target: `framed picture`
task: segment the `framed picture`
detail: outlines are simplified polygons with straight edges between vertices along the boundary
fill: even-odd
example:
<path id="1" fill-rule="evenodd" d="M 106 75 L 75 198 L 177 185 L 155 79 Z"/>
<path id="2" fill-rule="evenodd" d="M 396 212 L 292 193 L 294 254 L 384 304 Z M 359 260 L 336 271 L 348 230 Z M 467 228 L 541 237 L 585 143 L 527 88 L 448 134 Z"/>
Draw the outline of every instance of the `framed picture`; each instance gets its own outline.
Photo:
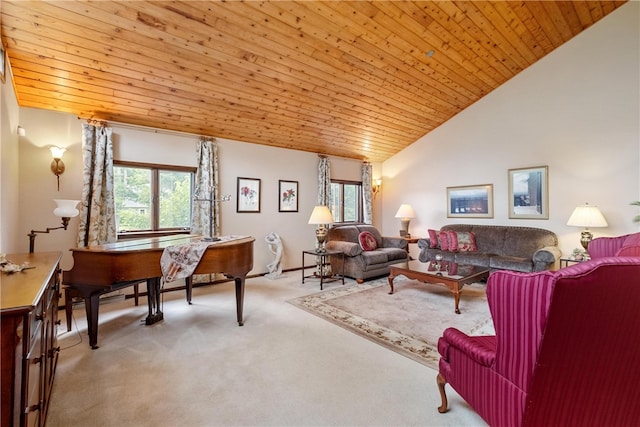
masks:
<path id="1" fill-rule="evenodd" d="M 509 218 L 516 219 L 548 219 L 549 215 L 548 198 L 548 166 L 540 166 L 534 167 L 514 169 L 509 169 L 508 174 L 509 210 Z"/>
<path id="2" fill-rule="evenodd" d="M 447 217 L 454 218 L 493 218 L 493 184 L 486 184 L 486 185 L 447 187 Z"/>
<path id="3" fill-rule="evenodd" d="M 279 180 L 279 212 L 298 212 L 298 181 L 293 181 Z"/>
<path id="4" fill-rule="evenodd" d="M 261 189 L 261 179 L 237 177 L 237 213 L 260 213 Z"/>

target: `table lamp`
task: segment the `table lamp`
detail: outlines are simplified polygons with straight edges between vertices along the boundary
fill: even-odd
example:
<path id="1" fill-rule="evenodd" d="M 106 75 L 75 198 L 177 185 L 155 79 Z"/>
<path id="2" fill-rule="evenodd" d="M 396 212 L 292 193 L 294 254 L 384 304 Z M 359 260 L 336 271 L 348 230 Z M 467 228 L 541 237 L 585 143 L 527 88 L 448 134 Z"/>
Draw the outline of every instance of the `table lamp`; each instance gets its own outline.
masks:
<path id="1" fill-rule="evenodd" d="M 566 225 L 582 227 L 586 228 L 581 234 L 581 244 L 586 251 L 590 242 L 593 237 L 592 233 L 589 231 L 589 227 L 607 227 L 608 225 L 604 217 L 597 206 L 586 204 L 577 206 L 574 210 Z"/>
<path id="2" fill-rule="evenodd" d="M 324 246 L 327 235 L 327 225 L 334 222 L 332 215 L 328 207 L 323 205 L 318 205 L 320 206 L 315 206 L 309 219 L 308 224 L 313 224 L 317 225 L 316 232 L 316 237 L 318 242 L 317 249 L 318 252 L 325 252 L 325 248 Z"/>
<path id="3" fill-rule="evenodd" d="M 408 230 L 410 221 L 410 219 L 416 216 L 414 211 L 411 205 L 407 204 L 402 204 L 394 216 L 401 219 L 401 226 L 400 235 L 403 237 L 410 237 L 410 234 Z"/>

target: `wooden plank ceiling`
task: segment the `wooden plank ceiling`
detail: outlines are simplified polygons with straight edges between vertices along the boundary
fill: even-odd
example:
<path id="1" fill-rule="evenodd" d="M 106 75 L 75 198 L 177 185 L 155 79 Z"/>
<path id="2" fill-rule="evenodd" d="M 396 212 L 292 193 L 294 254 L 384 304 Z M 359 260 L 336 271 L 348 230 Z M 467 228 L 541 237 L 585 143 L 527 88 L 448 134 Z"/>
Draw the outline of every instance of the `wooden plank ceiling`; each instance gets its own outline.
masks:
<path id="1" fill-rule="evenodd" d="M 2 41 L 7 51 L 19 105 L 59 111 L 90 118 L 192 133 L 376 162 L 385 161 L 626 2 L 622 1 L 280 1 L 269 2 L 131 1 L 1 1 Z"/>

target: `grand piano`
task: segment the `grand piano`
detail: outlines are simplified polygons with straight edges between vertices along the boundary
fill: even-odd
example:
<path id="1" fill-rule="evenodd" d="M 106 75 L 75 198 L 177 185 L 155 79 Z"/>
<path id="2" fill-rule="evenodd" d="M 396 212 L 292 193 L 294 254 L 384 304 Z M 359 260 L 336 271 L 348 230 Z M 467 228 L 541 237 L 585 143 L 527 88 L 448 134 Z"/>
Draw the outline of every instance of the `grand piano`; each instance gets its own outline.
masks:
<path id="1" fill-rule="evenodd" d="M 145 281 L 147 285 L 149 313 L 145 321 L 147 325 L 163 320 L 163 314 L 160 308 L 160 297 L 162 273 L 160 259 L 165 247 L 185 244 L 202 240 L 203 236 L 187 235 L 166 236 L 120 241 L 115 243 L 72 249 L 74 262 L 72 269 L 63 272 L 63 284 L 73 289 L 84 298 L 89 336 L 89 345 L 94 349 L 98 348 L 98 330 L 99 296 L 105 293 Z M 221 273 L 235 281 L 237 323 L 243 326 L 243 305 L 245 277 L 253 267 L 253 237 L 244 236 L 228 236 L 209 244 L 193 274 Z M 186 281 L 187 287 L 187 299 L 190 304 L 192 283 L 189 277 Z"/>

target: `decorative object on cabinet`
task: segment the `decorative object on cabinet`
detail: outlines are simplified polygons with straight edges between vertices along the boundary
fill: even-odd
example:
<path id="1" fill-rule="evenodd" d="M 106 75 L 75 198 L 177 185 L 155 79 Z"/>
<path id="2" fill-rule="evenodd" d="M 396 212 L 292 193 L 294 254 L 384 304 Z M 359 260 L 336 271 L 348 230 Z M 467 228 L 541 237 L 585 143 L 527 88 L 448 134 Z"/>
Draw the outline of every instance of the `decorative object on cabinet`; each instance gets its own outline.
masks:
<path id="1" fill-rule="evenodd" d="M 414 211 L 411 205 L 407 204 L 402 204 L 398 210 L 395 215 L 395 218 L 400 218 L 401 222 L 401 229 L 399 232 L 400 236 L 405 237 L 410 237 L 409 226 L 410 220 L 416 216 Z"/>
<path id="2" fill-rule="evenodd" d="M 77 200 L 73 200 L 55 199 L 54 201 L 57 206 L 53 211 L 54 215 L 62 219 L 62 226 L 50 228 L 42 231 L 33 230 L 28 234 L 30 241 L 30 246 L 29 253 L 33 253 L 34 251 L 35 238 L 37 233 L 48 233 L 53 230 L 62 229 L 66 230 L 70 220 L 70 218 L 77 216 L 80 212 L 76 209 L 76 205 L 81 201 Z"/>
<path id="3" fill-rule="evenodd" d="M 316 231 L 317 245 L 317 252 L 325 252 L 325 242 L 327 235 L 327 225 L 334 223 L 333 217 L 328 207 L 323 205 L 319 205 L 315 206 L 309 219 L 308 224 L 312 224 L 317 225 Z"/>
<path id="4" fill-rule="evenodd" d="M 589 244 L 593 238 L 593 234 L 589 231 L 589 227 L 607 227 L 608 225 L 604 217 L 598 207 L 587 203 L 586 203 L 575 208 L 566 225 L 582 227 L 586 227 L 581 233 L 581 239 L 580 241 L 586 252 Z"/>
<path id="5" fill-rule="evenodd" d="M 59 265 L 62 254 L 58 252 L 44 252 L 35 254 L 8 254 L 5 259 L 19 265 L 27 263 L 32 269 L 19 273 L 2 273 L 0 284 L 0 321 L 2 325 L 1 334 L 1 402 L 0 417 L 2 426 L 44 426 L 49 406 L 56 367 L 60 349 L 57 344 L 58 310 L 61 271 Z"/>
<path id="6" fill-rule="evenodd" d="M 293 181 L 279 180 L 279 212 L 298 212 L 298 181 Z"/>
<path id="7" fill-rule="evenodd" d="M 493 184 L 486 184 L 484 185 L 447 187 L 447 217 L 454 218 L 493 218 Z"/>
<path id="8" fill-rule="evenodd" d="M 237 213 L 260 213 L 261 191 L 261 179 L 245 178 L 237 177 Z"/>
<path id="9" fill-rule="evenodd" d="M 509 218 L 516 219 L 549 219 L 548 196 L 548 166 L 535 167 L 512 169 L 508 170 L 509 206 Z"/>

